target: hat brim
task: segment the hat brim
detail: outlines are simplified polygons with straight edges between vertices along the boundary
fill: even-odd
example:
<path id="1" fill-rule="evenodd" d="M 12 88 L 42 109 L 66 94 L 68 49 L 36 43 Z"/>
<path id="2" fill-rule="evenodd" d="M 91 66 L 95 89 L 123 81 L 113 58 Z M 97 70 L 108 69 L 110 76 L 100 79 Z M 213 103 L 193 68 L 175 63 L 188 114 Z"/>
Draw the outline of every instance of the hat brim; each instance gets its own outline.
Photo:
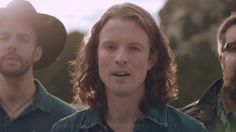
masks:
<path id="1" fill-rule="evenodd" d="M 44 14 L 38 14 L 38 20 L 42 20 L 41 21 L 37 27 L 39 29 L 38 34 L 39 32 L 39 46 L 40 44 L 43 48 L 43 52 L 42 56 L 40 60 L 34 64 L 34 69 L 40 69 L 46 67 L 52 63 L 56 60 L 57 60 L 60 54 L 63 49 L 66 42 L 67 34 L 64 25 L 56 18 L 52 16 Z"/>

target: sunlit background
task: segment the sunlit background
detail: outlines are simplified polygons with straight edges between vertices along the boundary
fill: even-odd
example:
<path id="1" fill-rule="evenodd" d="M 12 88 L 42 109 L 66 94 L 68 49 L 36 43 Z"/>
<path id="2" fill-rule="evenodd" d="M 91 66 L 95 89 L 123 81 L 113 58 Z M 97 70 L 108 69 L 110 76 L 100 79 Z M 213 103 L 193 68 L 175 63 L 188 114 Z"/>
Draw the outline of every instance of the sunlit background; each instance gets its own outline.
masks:
<path id="1" fill-rule="evenodd" d="M 172 105 L 179 107 L 183 106 L 199 98 L 213 81 L 223 76 L 217 54 L 216 34 L 217 28 L 224 18 L 230 15 L 231 12 L 236 10 L 236 0 L 156 0 L 29 0 L 35 7 L 38 12 L 49 14 L 58 17 L 65 25 L 68 32 L 68 36 L 66 45 L 58 60 L 48 67 L 44 69 L 35 72 L 35 77 L 42 81 L 42 82 L 49 92 L 66 101 L 71 103 L 73 94 L 72 86 L 70 82 L 71 78 L 68 71 L 68 62 L 75 59 L 77 50 L 84 35 L 91 27 L 105 10 L 112 5 L 117 3 L 130 2 L 138 5 L 144 8 L 151 13 L 156 20 L 162 27 L 170 40 L 170 45 L 173 50 L 178 69 L 177 73 L 179 90 L 180 90 L 179 99 Z M 11 0 L 0 0 L 0 6 L 4 6 Z"/>
<path id="2" fill-rule="evenodd" d="M 105 10 L 112 5 L 118 3 L 129 2 L 134 3 L 144 8 L 150 12 L 158 22 L 159 17 L 158 19 L 157 13 L 163 6 L 165 2 L 165 0 L 29 0 L 34 6 L 38 12 L 49 14 L 55 16 L 61 20 L 64 23 L 66 28 L 68 32 L 76 31 L 77 30 L 81 32 L 87 32 L 96 21 L 102 13 Z M 6 4 L 10 2 L 10 0 L 0 0 L 0 6 L 2 7 L 6 6 Z"/>

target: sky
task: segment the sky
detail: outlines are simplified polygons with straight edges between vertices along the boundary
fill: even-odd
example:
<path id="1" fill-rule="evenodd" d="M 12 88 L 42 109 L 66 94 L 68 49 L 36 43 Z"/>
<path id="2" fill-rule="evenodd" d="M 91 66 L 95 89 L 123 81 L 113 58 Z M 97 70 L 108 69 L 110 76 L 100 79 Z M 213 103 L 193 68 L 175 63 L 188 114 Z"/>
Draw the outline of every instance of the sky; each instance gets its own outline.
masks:
<path id="1" fill-rule="evenodd" d="M 85 33 L 86 33 L 99 18 L 105 10 L 109 8 L 111 5 L 119 3 L 128 2 L 136 4 L 142 7 L 148 11 L 155 19 L 158 22 L 157 12 L 164 6 L 166 0 L 27 0 L 31 2 L 38 12 L 47 14 L 52 15 L 56 17 L 61 20 L 64 25 L 65 25 L 67 32 L 79 31 Z M 12 0 L 0 0 L 0 7 L 4 7 Z"/>

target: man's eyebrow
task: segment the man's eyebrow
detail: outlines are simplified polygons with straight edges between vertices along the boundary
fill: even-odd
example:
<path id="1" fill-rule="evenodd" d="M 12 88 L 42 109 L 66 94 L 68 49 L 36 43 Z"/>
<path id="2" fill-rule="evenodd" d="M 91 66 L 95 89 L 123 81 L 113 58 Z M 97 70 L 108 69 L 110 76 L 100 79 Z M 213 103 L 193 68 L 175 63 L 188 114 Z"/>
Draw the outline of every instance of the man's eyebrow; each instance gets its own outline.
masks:
<path id="1" fill-rule="evenodd" d="M 24 38 L 28 38 L 29 40 L 30 36 L 28 34 L 22 33 L 18 33 L 17 36 L 24 37 Z"/>

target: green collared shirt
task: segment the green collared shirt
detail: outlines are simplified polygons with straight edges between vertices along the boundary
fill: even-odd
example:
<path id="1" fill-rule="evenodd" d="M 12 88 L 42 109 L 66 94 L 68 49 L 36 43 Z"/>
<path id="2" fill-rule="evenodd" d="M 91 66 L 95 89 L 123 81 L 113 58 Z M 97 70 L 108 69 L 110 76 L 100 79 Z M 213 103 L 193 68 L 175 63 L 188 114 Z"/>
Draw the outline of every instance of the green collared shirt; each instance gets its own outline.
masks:
<path id="1" fill-rule="evenodd" d="M 33 104 L 31 105 L 20 114 L 16 119 L 12 121 L 4 110 L 0 104 L 0 132 L 49 132 L 53 124 L 60 119 L 75 112 L 75 110 L 73 107 L 61 100 L 47 92 L 46 90 L 41 83 L 37 80 L 34 81 L 34 82 L 36 86 L 37 90 L 36 96 Z"/>
<path id="2" fill-rule="evenodd" d="M 170 106 L 166 106 L 162 107 L 157 107 L 159 108 L 150 107 L 147 112 L 146 112 L 144 117 L 140 118 L 135 121 L 133 131 L 136 132 L 191 132 L 207 132 L 206 128 L 203 125 L 203 124 L 196 120 L 180 112 L 174 108 Z M 103 115 L 101 110 L 97 109 L 86 109 L 88 110 L 83 110 L 61 120 L 54 125 L 51 131 L 52 132 L 108 132 L 108 127 L 104 121 Z"/>
<path id="3" fill-rule="evenodd" d="M 236 119 L 232 112 L 225 110 L 223 105 L 222 98 L 219 92 L 217 99 L 217 116 L 215 124 L 214 129 L 215 132 L 236 132 Z"/>

